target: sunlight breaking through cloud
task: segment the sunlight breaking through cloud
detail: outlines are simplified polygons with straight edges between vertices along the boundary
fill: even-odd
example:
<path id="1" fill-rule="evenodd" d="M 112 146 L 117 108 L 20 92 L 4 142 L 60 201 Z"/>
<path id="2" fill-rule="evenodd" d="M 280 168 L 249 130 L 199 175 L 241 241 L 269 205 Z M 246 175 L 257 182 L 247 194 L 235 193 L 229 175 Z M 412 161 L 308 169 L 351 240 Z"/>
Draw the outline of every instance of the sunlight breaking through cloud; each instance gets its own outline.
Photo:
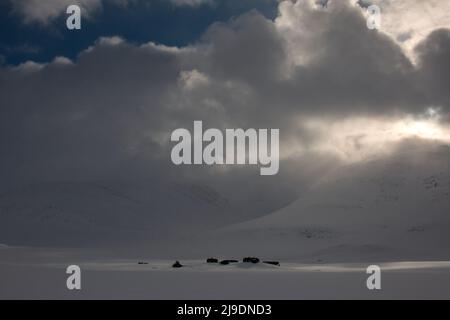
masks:
<path id="1" fill-rule="evenodd" d="M 369 118 L 361 117 L 347 118 L 343 120 L 329 120 L 318 118 L 313 118 L 301 121 L 300 126 L 307 131 L 311 132 L 319 137 L 311 146 L 308 150 L 318 152 L 331 153 L 339 156 L 342 160 L 352 162 L 363 160 L 378 155 L 385 155 L 391 152 L 395 144 L 402 140 L 415 138 L 445 143 L 450 143 L 450 131 L 449 127 L 439 121 L 438 113 L 432 116 L 416 117 L 410 115 L 394 118 Z"/>

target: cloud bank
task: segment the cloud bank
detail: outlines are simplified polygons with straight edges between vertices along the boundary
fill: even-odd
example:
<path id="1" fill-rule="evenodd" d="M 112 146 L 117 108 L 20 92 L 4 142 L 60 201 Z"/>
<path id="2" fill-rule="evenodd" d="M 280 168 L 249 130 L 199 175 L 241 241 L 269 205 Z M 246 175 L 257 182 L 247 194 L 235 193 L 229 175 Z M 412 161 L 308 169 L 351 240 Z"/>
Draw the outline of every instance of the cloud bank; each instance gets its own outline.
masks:
<path id="1" fill-rule="evenodd" d="M 118 37 L 102 38 L 81 53 L 74 62 L 61 56 L 46 64 L 31 62 L 0 68 L 0 101 L 1 107 L 0 146 L 3 183 L 31 179 L 88 179 L 160 177 L 164 179 L 186 177 L 213 180 L 232 172 L 234 181 L 255 176 L 257 168 L 242 169 L 237 177 L 235 169 L 221 167 L 186 169 L 173 166 L 170 160 L 170 133 L 177 128 L 191 128 L 194 120 L 202 120 L 205 126 L 213 128 L 279 128 L 282 159 L 277 187 L 282 183 L 291 188 L 306 176 L 313 176 L 322 165 L 333 161 L 338 156 L 325 147 L 334 143 L 332 129 L 352 145 L 352 152 L 370 148 L 377 133 L 367 132 L 365 125 L 360 125 L 361 131 L 342 131 L 345 126 L 335 125 L 344 121 L 355 124 L 371 119 L 383 123 L 395 122 L 405 118 L 422 119 L 430 108 L 436 112 L 432 121 L 446 129 L 450 111 L 450 94 L 448 90 L 450 61 L 450 30 L 441 28 L 434 29 L 413 48 L 406 46 L 388 31 L 367 29 L 364 10 L 353 3 L 330 1 L 326 7 L 317 5 L 314 1 L 284 1 L 279 4 L 279 15 L 273 22 L 254 10 L 225 23 L 214 23 L 195 44 L 179 48 L 152 43 L 134 44 Z M 45 21 L 55 16 L 58 10 L 53 5 L 40 12 L 33 11 L 32 2 L 16 2 L 30 20 Z M 87 0 L 82 5 L 93 9 L 101 5 L 99 1 Z M 415 61 L 409 55 L 414 53 Z"/>

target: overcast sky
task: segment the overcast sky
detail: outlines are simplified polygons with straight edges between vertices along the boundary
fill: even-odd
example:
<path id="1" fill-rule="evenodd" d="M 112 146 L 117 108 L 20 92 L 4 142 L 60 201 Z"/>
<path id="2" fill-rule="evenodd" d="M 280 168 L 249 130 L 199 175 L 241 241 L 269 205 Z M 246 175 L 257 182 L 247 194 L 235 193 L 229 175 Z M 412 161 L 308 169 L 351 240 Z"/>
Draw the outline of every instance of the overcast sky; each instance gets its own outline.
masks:
<path id="1" fill-rule="evenodd" d="M 235 189 L 239 181 L 255 181 L 275 190 L 297 190 L 333 164 L 359 160 L 389 151 L 390 146 L 404 138 L 416 137 L 449 142 L 448 121 L 450 117 L 450 18 L 450 1 L 373 0 L 382 10 L 381 30 L 369 30 L 366 25 L 368 1 L 269 1 L 175 0 L 169 1 L 107 0 L 50 1 L 12 0 L 1 3 L 0 78 L 0 143 L 2 188 L 32 180 L 80 180 L 156 178 L 165 179 L 198 179 L 211 184 L 221 181 L 226 188 Z M 170 133 L 177 128 L 192 128 L 193 120 L 203 120 L 204 127 L 223 128 L 279 128 L 281 149 L 280 174 L 272 177 L 259 177 L 257 168 L 175 167 L 170 160 Z M 83 10 L 81 31 L 68 31 L 65 27 L 65 8 L 77 2 Z"/>

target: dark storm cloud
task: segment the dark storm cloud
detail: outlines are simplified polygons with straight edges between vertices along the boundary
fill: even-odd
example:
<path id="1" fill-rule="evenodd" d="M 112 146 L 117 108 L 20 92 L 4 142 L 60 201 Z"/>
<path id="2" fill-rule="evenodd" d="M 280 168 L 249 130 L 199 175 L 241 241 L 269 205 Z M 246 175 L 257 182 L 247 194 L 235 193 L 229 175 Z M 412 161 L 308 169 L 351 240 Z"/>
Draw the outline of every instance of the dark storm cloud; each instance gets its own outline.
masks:
<path id="1" fill-rule="evenodd" d="M 233 171 L 232 182 L 245 181 L 256 174 L 254 168 L 241 169 L 238 176 L 234 169 L 222 171 L 210 168 L 176 168 L 171 164 L 169 139 L 171 131 L 179 127 L 192 128 L 192 120 L 203 120 L 206 127 L 231 128 L 281 128 L 281 149 L 291 148 L 290 139 L 314 141 L 315 136 L 299 128 L 297 121 L 300 117 L 319 116 L 335 118 L 356 116 L 388 116 L 399 112 L 420 114 L 429 105 L 438 105 L 445 114 L 449 111 L 449 102 L 445 87 L 448 83 L 448 67 L 449 39 L 447 29 L 434 33 L 419 48 L 420 66 L 414 66 L 392 39 L 380 32 L 368 30 L 360 8 L 340 2 L 332 8 L 319 10 L 308 8 L 302 17 L 303 29 L 280 27 L 280 17 L 275 23 L 255 11 L 236 18 L 229 22 L 212 25 L 198 42 L 184 48 L 132 44 L 118 38 L 103 38 L 72 62 L 62 59 L 43 65 L 29 63 L 16 67 L 2 67 L 0 74 L 1 132 L 1 174 L 5 182 L 20 179 L 108 179 L 152 176 L 171 177 L 186 175 L 212 181 Z M 317 168 L 334 159 L 311 158 L 290 158 L 282 163 L 280 175 L 269 181 L 285 184 L 287 189 L 317 172 Z M 296 38 L 296 31 L 303 32 L 298 41 L 289 41 Z M 293 58 L 297 53 L 304 62 L 300 63 Z M 224 186 L 233 184 L 226 180 Z"/>
<path id="2" fill-rule="evenodd" d="M 254 11 L 238 18 L 232 21 L 228 24 L 216 24 L 210 27 L 206 34 L 204 35 L 203 40 L 210 45 L 210 50 L 208 58 L 208 67 L 207 72 L 213 76 L 224 79 L 241 80 L 251 84 L 258 85 L 262 82 L 268 81 L 273 82 L 279 72 L 278 68 L 286 58 L 282 39 L 279 35 L 273 23 L 262 16 L 258 12 Z"/>
<path id="3" fill-rule="evenodd" d="M 384 34 L 368 29 L 364 18 L 356 9 L 342 8 L 329 14 L 328 27 L 314 39 L 315 56 L 307 66 L 300 66 L 295 70 L 292 81 L 287 84 L 287 89 L 292 100 L 290 104 L 295 101 L 304 108 L 306 112 L 323 112 L 345 117 L 354 113 L 379 115 L 393 111 L 397 108 L 407 110 L 423 103 L 420 94 L 413 85 L 414 69 L 411 63 L 405 56 L 400 47 Z M 321 15 L 329 13 L 320 12 Z"/>
<path id="4" fill-rule="evenodd" d="M 114 43 L 118 40 L 101 40 L 91 49 L 81 54 L 75 65 L 64 62 L 54 62 L 44 66 L 23 65 L 16 68 L 3 69 L 1 74 L 2 94 L 0 98 L 2 102 L 2 169 L 10 172 L 11 168 L 16 169 L 21 164 L 18 174 L 24 174 L 58 176 L 77 176 L 79 172 L 87 170 L 88 175 L 95 175 L 116 169 L 125 160 L 147 152 L 147 148 L 157 149 L 158 145 L 152 138 L 151 133 L 158 132 L 165 123 L 162 101 L 170 86 L 176 83 L 179 69 L 176 55 L 150 46 L 140 48 L 124 43 Z"/>
<path id="5" fill-rule="evenodd" d="M 443 108 L 445 115 L 449 120 L 450 112 L 450 92 L 449 88 L 450 80 L 450 29 L 439 29 L 430 34 L 429 37 L 417 46 L 416 51 L 419 57 L 419 70 L 418 72 L 421 84 L 426 92 L 428 103 L 431 105 Z"/>
<path id="6" fill-rule="evenodd" d="M 212 26 L 205 35 L 201 44 L 208 52 L 202 54 L 202 59 L 192 67 L 212 78 L 210 85 L 204 87 L 200 94 L 196 91 L 197 96 L 208 96 L 215 88 L 223 86 L 218 91 L 222 92 L 228 89 L 223 87 L 226 81 L 232 81 L 240 88 L 232 90 L 242 103 L 226 104 L 225 110 L 234 112 L 228 112 L 228 121 L 235 115 L 237 122 L 262 126 L 269 124 L 285 127 L 293 116 L 317 115 L 321 116 L 346 117 L 350 115 L 387 115 L 399 112 L 423 112 L 428 102 L 423 90 L 418 71 L 395 42 L 385 34 L 367 29 L 365 19 L 357 8 L 342 4 L 333 11 L 311 11 L 306 26 L 312 35 L 300 43 L 300 50 L 306 51 L 311 57 L 306 64 L 293 65 L 289 63 L 290 58 L 285 37 L 273 23 L 255 12 L 240 17 L 228 24 L 219 24 Z M 219 93 L 215 98 L 221 98 Z"/>

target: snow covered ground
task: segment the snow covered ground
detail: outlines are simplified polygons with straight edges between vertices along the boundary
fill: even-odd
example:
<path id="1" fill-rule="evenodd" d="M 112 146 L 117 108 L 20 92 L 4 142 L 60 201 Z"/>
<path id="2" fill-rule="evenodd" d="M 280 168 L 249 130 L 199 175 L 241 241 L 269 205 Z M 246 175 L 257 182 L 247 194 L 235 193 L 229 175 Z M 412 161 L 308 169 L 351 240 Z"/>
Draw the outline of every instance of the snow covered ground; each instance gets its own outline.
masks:
<path id="1" fill-rule="evenodd" d="M 19 298 L 42 299 L 54 298 L 69 299 L 246 299 L 401 299 L 450 299 L 450 261 L 394 262 L 380 264 L 382 290 L 368 290 L 366 286 L 366 269 L 369 263 L 321 263 L 309 264 L 281 261 L 281 266 L 262 264 L 240 263 L 228 265 L 208 264 L 201 260 L 191 260 L 181 261 L 185 266 L 179 269 L 172 269 L 170 260 L 146 260 L 147 264 L 140 264 L 135 260 L 96 260 L 75 254 L 69 258 L 66 253 L 41 251 L 38 255 L 32 253 L 26 258 L 27 248 L 19 248 L 23 257 L 18 263 L 11 249 L 2 248 L 1 252 L 0 273 L 0 299 L 15 299 Z M 78 264 L 81 268 L 81 291 L 66 289 L 66 267 L 70 264 Z"/>
<path id="2" fill-rule="evenodd" d="M 267 215 L 251 218 L 244 212 L 235 208 L 221 195 L 206 187 L 173 185 L 161 186 L 100 185 L 89 183 L 46 184 L 3 194 L 0 198 L 0 253 L 0 298 L 104 298 L 209 299 L 400 298 L 450 298 L 450 150 L 449 146 L 433 145 L 415 148 L 407 147 L 391 156 L 342 167 L 321 178 L 294 202 Z M 226 266 L 208 265 L 203 262 L 208 256 L 235 259 L 251 256 L 280 261 L 281 266 L 239 264 Z M 82 291 L 76 292 L 67 290 L 65 268 L 73 263 L 82 267 Z M 377 264 L 382 268 L 382 291 L 369 291 L 366 286 L 366 266 Z M 170 265 L 178 259 L 187 267 L 174 270 Z M 138 265 L 139 260 L 149 264 Z"/>
<path id="3" fill-rule="evenodd" d="M 450 254 L 450 151 L 448 146 L 432 146 L 425 148 L 408 148 L 390 157 L 376 159 L 339 168 L 321 179 L 298 199 L 289 205 L 268 215 L 210 232 L 208 242 L 223 244 L 224 251 L 229 242 L 240 243 L 237 249 L 243 252 L 253 252 L 258 255 L 269 254 L 278 258 L 307 260 L 313 262 L 319 259 L 326 261 L 372 261 L 376 262 L 422 260 L 450 260 Z"/>

